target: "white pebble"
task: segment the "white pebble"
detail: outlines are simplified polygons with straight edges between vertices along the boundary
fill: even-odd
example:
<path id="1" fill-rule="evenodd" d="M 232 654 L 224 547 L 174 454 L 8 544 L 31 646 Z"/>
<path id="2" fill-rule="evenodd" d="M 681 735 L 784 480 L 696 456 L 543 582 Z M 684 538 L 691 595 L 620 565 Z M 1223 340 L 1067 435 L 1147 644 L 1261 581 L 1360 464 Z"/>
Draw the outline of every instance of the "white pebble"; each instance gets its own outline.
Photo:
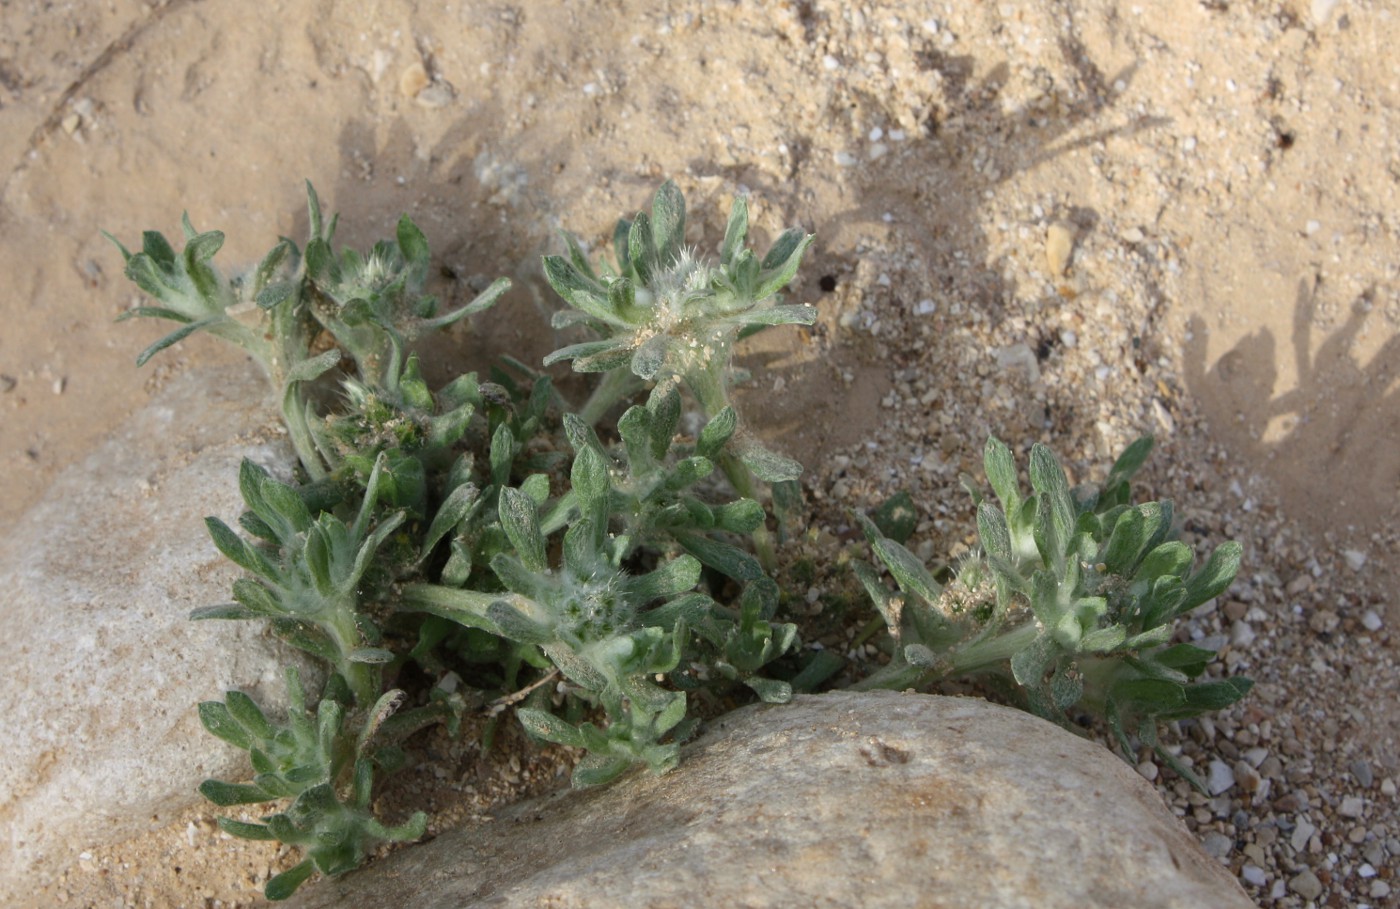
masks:
<path id="1" fill-rule="evenodd" d="M 1300 818 L 1295 827 L 1290 839 L 1290 844 L 1295 852 L 1301 852 L 1306 849 L 1309 841 L 1318 830 L 1306 818 Z"/>
<path id="2" fill-rule="evenodd" d="M 1344 558 L 1350 568 L 1354 571 L 1360 571 L 1367 561 L 1367 557 L 1366 553 L 1359 550 L 1349 549 L 1343 552 Z"/>
<path id="3" fill-rule="evenodd" d="M 1311 17 L 1315 25 L 1321 25 L 1325 23 L 1339 3 L 1339 0 L 1312 0 L 1311 7 Z"/>
<path id="4" fill-rule="evenodd" d="M 1378 899 L 1382 899 L 1389 896 L 1391 892 L 1391 888 L 1389 884 L 1382 880 L 1374 880 L 1370 889 L 1370 897 Z"/>
<path id="5" fill-rule="evenodd" d="M 1261 887 L 1266 883 L 1268 878 L 1264 871 L 1256 866 L 1247 864 L 1241 869 L 1240 876 L 1246 883 L 1256 887 Z"/>
<path id="6" fill-rule="evenodd" d="M 931 299 L 927 299 L 920 300 L 916 306 L 915 311 L 917 315 L 929 315 L 936 311 L 936 303 Z"/>
<path id="7" fill-rule="evenodd" d="M 877 126 L 871 129 L 868 135 L 869 141 L 874 142 L 878 142 L 884 135 L 883 129 Z"/>
<path id="8" fill-rule="evenodd" d="M 1067 349 L 1074 349 L 1077 345 L 1077 336 L 1075 332 L 1071 330 L 1063 330 L 1060 335 L 1060 339 L 1063 346 Z"/>
<path id="9" fill-rule="evenodd" d="M 868 156 L 871 161 L 877 160 L 885 155 L 888 151 L 888 146 L 883 143 L 873 143 L 868 150 Z"/>
<path id="10" fill-rule="evenodd" d="M 1184 151 L 1188 153 L 1194 152 L 1197 146 L 1197 139 L 1193 136 L 1189 136 L 1182 139 L 1181 146 Z"/>
<path id="11" fill-rule="evenodd" d="M 583 84 L 582 89 L 583 93 L 587 96 L 592 96 L 598 93 L 598 87 L 596 83 L 591 82 Z"/>
<path id="12" fill-rule="evenodd" d="M 1256 638 L 1256 634 L 1248 622 L 1242 621 L 1234 622 L 1231 628 L 1230 638 L 1230 642 L 1232 646 L 1241 648 L 1249 646 Z"/>
<path id="13" fill-rule="evenodd" d="M 1397 786 L 1393 778 L 1387 778 L 1381 782 L 1381 791 L 1383 795 L 1393 798 L 1397 792 Z"/>
<path id="14" fill-rule="evenodd" d="M 1066 222 L 1056 221 L 1047 227 L 1045 251 L 1047 268 L 1052 276 L 1059 277 L 1066 273 L 1073 249 L 1075 236 L 1075 226 Z"/>
<path id="15" fill-rule="evenodd" d="M 1215 759 L 1210 762 L 1207 783 L 1207 787 L 1212 795 L 1220 795 L 1235 785 L 1235 778 L 1232 768 L 1223 761 Z"/>
<path id="16" fill-rule="evenodd" d="M 899 129 L 890 129 L 889 136 L 890 140 L 897 142 L 901 142 L 906 140 L 907 136 L 906 131 Z"/>
<path id="17" fill-rule="evenodd" d="M 1357 870 L 1358 875 L 1363 879 L 1367 879 L 1375 877 L 1377 873 L 1376 869 L 1368 863 L 1363 863 Z"/>
<path id="18" fill-rule="evenodd" d="M 1363 615 L 1361 621 L 1366 630 L 1373 632 L 1378 631 L 1382 627 L 1383 623 L 1379 615 L 1373 610 L 1367 610 Z"/>
<path id="19" fill-rule="evenodd" d="M 854 166 L 858 163 L 858 159 L 850 153 L 845 151 L 836 151 L 833 156 L 834 163 L 842 167 L 849 167 Z"/>
<path id="20" fill-rule="evenodd" d="M 1150 782 L 1156 780 L 1159 773 L 1158 767 L 1149 759 L 1138 764 L 1136 768 L 1137 772 L 1144 778 Z"/>
<path id="21" fill-rule="evenodd" d="M 922 28 L 927 32 L 931 34 L 937 34 L 939 30 L 940 26 L 939 22 L 934 19 L 927 19 L 922 22 Z"/>
<path id="22" fill-rule="evenodd" d="M 1347 796 L 1343 798 L 1338 812 L 1345 817 L 1354 818 L 1358 818 L 1362 816 L 1364 809 L 1364 799 L 1359 796 Z"/>
<path id="23" fill-rule="evenodd" d="M 828 54 L 823 57 L 822 63 L 824 68 L 830 71 L 833 71 L 839 68 L 840 64 L 839 60 L 835 57 Z"/>
<path id="24" fill-rule="evenodd" d="M 1320 230 L 1321 226 L 1320 222 L 1316 220 L 1308 220 L 1305 225 L 1305 233 L 1310 236 L 1316 233 Z"/>

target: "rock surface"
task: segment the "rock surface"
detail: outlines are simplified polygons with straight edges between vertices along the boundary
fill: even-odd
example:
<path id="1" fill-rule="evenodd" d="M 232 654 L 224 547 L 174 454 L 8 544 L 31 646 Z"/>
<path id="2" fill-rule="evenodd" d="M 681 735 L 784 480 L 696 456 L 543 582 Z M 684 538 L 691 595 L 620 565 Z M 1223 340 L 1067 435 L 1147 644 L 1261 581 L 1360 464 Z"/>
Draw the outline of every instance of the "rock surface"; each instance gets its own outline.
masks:
<path id="1" fill-rule="evenodd" d="M 265 381 L 251 367 L 245 365 L 179 376 L 89 457 L 64 473 L 0 544 L 0 584 L 9 669 L 0 691 L 0 719 L 7 737 L 0 767 L 0 905 L 11 905 L 92 846 L 160 825 L 163 815 L 199 800 L 195 787 L 209 775 L 240 774 L 239 753 L 209 736 L 199 724 L 195 704 L 237 686 L 270 704 L 283 695 L 280 669 L 290 654 L 251 623 L 191 623 L 185 616 L 194 607 L 227 601 L 236 569 L 221 557 L 204 532 L 203 516 L 214 513 L 230 521 L 242 511 L 236 469 L 244 456 L 266 465 L 290 464 L 290 449 L 265 430 L 275 419 L 265 403 Z"/>
<path id="2" fill-rule="evenodd" d="M 754 706 L 722 718 L 690 748 L 679 769 L 662 777 L 638 773 L 607 789 L 563 793 L 513 807 L 488 823 L 457 829 L 344 878 L 311 886 L 293 904 L 303 909 L 350 905 L 363 909 L 498 907 L 855 907 L 1220 907 L 1253 906 L 1226 869 L 1209 857 L 1168 811 L 1155 791 L 1109 751 L 1029 715 L 982 701 L 880 692 L 801 696 L 788 706 Z"/>

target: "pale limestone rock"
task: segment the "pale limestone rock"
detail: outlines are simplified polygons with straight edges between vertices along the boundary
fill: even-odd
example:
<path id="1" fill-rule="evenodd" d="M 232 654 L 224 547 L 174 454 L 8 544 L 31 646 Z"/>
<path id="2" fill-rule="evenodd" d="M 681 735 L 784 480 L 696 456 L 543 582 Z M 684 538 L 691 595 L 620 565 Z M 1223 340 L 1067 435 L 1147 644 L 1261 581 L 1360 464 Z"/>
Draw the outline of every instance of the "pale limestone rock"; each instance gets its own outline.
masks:
<path id="1" fill-rule="evenodd" d="M 305 909 L 352 905 L 360 909 L 515 907 L 662 909 L 666 907 L 965 907 L 1246 908 L 1253 905 L 1227 870 L 1208 856 L 1165 807 L 1153 788 L 1110 752 L 1038 718 L 983 701 L 881 692 L 798 697 L 792 705 L 750 707 L 716 721 L 670 775 L 633 774 L 611 788 L 561 793 L 502 812 L 494 821 L 457 829 L 335 881 L 312 884 L 292 903 Z"/>
<path id="2" fill-rule="evenodd" d="M 75 861 L 81 850 L 161 826 L 164 815 L 201 800 L 195 788 L 208 775 L 246 776 L 245 756 L 206 733 L 197 719 L 197 701 L 219 698 L 226 688 L 238 687 L 275 706 L 284 694 L 280 668 L 294 658 L 257 623 L 187 621 L 191 608 L 228 601 L 237 569 L 222 558 L 208 538 L 202 519 L 213 513 L 232 523 L 243 509 L 237 486 L 238 465 L 245 456 L 282 473 L 291 462 L 290 449 L 265 429 L 275 423 L 262 377 L 245 365 L 179 376 L 88 458 L 65 472 L 0 543 L 0 605 L 9 660 L 0 700 L 5 743 L 0 769 L 0 905 L 15 905 L 20 895 Z"/>

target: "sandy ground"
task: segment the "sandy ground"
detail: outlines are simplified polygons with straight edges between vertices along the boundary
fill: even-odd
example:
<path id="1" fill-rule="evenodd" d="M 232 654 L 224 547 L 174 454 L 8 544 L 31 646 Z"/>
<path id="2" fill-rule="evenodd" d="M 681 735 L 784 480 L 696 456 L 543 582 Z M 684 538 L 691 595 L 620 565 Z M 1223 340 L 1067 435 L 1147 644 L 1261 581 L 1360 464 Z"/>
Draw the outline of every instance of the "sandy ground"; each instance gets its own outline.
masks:
<path id="1" fill-rule="evenodd" d="M 758 340 L 743 361 L 755 376 L 744 402 L 779 445 L 809 464 L 812 546 L 819 556 L 844 537 L 844 512 L 908 488 L 927 516 L 915 540 L 931 556 L 971 543 L 971 512 L 957 484 L 991 431 L 1019 447 L 1046 440 L 1084 477 L 1142 432 L 1160 438 L 1146 484 L 1185 512 L 1188 539 L 1240 539 L 1247 558 L 1238 587 L 1194 622 L 1190 633 L 1225 646 L 1225 665 L 1260 682 L 1248 701 L 1222 717 L 1178 732 L 1186 757 L 1231 767 L 1236 786 L 1208 801 L 1161 777 L 1163 794 L 1264 905 L 1394 905 L 1388 882 L 1400 867 L 1394 596 L 1400 487 L 1400 56 L 1400 16 L 1381 0 L 1237 0 L 793 3 L 498 2 L 270 2 L 109 0 L 67 3 L 0 2 L 0 459 L 6 478 L 0 524 L 6 524 L 173 373 L 234 356 L 205 339 L 187 341 L 138 372 L 133 354 L 159 336 L 159 326 L 112 322 L 138 300 L 101 228 L 133 244 L 147 227 L 177 234 L 179 213 L 229 234 L 219 262 L 250 264 L 281 235 L 304 236 L 303 177 L 342 215 L 341 240 L 367 246 L 408 211 L 431 240 L 449 296 L 506 273 L 518 287 L 472 334 L 435 347 L 437 375 L 477 367 L 493 347 L 532 361 L 551 349 L 550 298 L 536 266 L 562 224 L 599 246 L 617 215 L 642 207 L 661 178 L 675 177 L 690 200 L 692 243 L 714 247 L 732 194 L 748 190 L 761 236 L 795 223 L 819 236 L 793 294 L 821 310 L 818 326 Z M 252 901 L 271 858 L 228 849 L 197 811 L 146 842 L 95 851 L 38 899 L 76 904 L 230 905 Z M 1067 256 L 1046 253 L 1049 236 L 1068 241 Z"/>

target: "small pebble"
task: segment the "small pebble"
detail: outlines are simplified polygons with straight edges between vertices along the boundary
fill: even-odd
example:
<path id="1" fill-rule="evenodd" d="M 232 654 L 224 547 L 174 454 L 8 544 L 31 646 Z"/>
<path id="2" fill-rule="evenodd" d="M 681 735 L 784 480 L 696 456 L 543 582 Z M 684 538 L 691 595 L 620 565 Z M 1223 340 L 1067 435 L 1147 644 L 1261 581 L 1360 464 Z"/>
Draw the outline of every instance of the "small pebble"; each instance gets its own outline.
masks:
<path id="1" fill-rule="evenodd" d="M 1230 766 L 1221 760 L 1215 759 L 1210 762 L 1208 771 L 1207 788 L 1212 795 L 1220 795 L 1236 784 L 1235 776 Z"/>
<path id="2" fill-rule="evenodd" d="M 833 156 L 834 163 L 841 167 L 850 167 L 858 164 L 858 159 L 852 154 L 846 151 L 836 151 Z"/>
<path id="3" fill-rule="evenodd" d="M 1352 763 L 1349 769 L 1352 775 L 1362 788 L 1370 788 L 1374 781 L 1373 772 L 1369 762 L 1363 760 L 1359 760 Z"/>
<path id="4" fill-rule="evenodd" d="M 1290 844 L 1295 852 L 1303 852 L 1307 847 L 1309 841 L 1316 832 L 1316 828 L 1307 819 L 1299 819 L 1290 839 Z"/>
<path id="5" fill-rule="evenodd" d="M 1391 888 L 1389 884 L 1382 880 L 1376 880 L 1372 882 L 1370 890 L 1370 897 L 1377 899 L 1382 899 L 1388 897 L 1391 893 Z"/>
<path id="6" fill-rule="evenodd" d="M 1149 760 L 1145 760 L 1137 765 L 1136 770 L 1142 777 L 1151 782 L 1156 780 L 1159 774 L 1159 770 L 1155 763 Z"/>
<path id="7" fill-rule="evenodd" d="M 411 64 L 399 75 L 399 92 L 406 97 L 414 98 L 429 85 L 431 81 L 426 69 L 422 63 L 418 61 Z"/>
<path id="8" fill-rule="evenodd" d="M 1047 266 L 1052 276 L 1061 277 L 1066 273 L 1074 246 L 1075 232 L 1074 225 L 1058 220 L 1047 227 L 1045 249 Z"/>
<path id="9" fill-rule="evenodd" d="M 1382 620 L 1378 614 L 1373 610 L 1367 610 L 1363 615 L 1361 621 L 1363 626 L 1367 631 L 1374 632 L 1380 630 L 1383 624 Z"/>
<path id="10" fill-rule="evenodd" d="M 1364 800 L 1358 796 L 1347 796 L 1343 798 L 1339 811 L 1342 816 L 1352 818 L 1358 818 L 1362 816 L 1364 809 Z"/>
<path id="11" fill-rule="evenodd" d="M 1254 865 L 1247 864 L 1241 869 L 1240 876 L 1247 884 L 1256 887 L 1262 887 L 1267 881 L 1267 876 L 1262 869 Z"/>
<path id="12" fill-rule="evenodd" d="M 1377 873 L 1376 869 L 1370 863 L 1364 863 L 1357 868 L 1357 875 L 1364 879 L 1367 879 L 1375 877 Z"/>
<path id="13" fill-rule="evenodd" d="M 1202 844 L 1206 852 L 1217 859 L 1225 859 L 1233 849 L 1233 839 L 1218 832 L 1210 832 L 1204 837 Z"/>
<path id="14" fill-rule="evenodd" d="M 1348 549 L 1342 553 L 1349 567 L 1354 571 L 1360 571 L 1367 561 L 1367 556 L 1364 552 L 1353 549 Z"/>
<path id="15" fill-rule="evenodd" d="M 1397 789 L 1395 781 L 1391 778 L 1387 778 L 1382 781 L 1381 788 L 1382 794 L 1388 797 L 1393 797 L 1396 795 Z"/>
<path id="16" fill-rule="evenodd" d="M 1304 870 L 1289 881 L 1288 888 L 1306 900 L 1315 900 L 1320 896 L 1323 890 L 1323 885 L 1316 875 L 1310 870 Z"/>

